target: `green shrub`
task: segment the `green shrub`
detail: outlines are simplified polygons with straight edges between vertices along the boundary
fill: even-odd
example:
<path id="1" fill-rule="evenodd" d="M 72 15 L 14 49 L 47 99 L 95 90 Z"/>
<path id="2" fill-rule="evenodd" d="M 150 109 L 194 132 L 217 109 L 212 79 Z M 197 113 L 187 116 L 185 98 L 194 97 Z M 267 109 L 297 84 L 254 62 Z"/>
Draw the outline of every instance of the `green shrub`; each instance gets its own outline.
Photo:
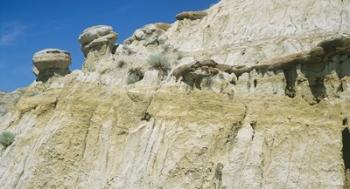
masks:
<path id="1" fill-rule="evenodd" d="M 12 133 L 7 131 L 3 131 L 0 135 L 0 144 L 2 144 L 5 148 L 12 144 L 13 143 L 15 139 L 15 135 Z"/>
<path id="2" fill-rule="evenodd" d="M 147 62 L 153 70 L 154 69 L 161 71 L 165 76 L 171 68 L 171 66 L 167 59 L 161 54 L 157 54 L 153 55 L 150 55 L 147 61 Z"/>
<path id="3" fill-rule="evenodd" d="M 128 71 L 127 83 L 129 84 L 133 84 L 143 79 L 144 75 L 141 69 L 142 68 L 133 68 Z"/>

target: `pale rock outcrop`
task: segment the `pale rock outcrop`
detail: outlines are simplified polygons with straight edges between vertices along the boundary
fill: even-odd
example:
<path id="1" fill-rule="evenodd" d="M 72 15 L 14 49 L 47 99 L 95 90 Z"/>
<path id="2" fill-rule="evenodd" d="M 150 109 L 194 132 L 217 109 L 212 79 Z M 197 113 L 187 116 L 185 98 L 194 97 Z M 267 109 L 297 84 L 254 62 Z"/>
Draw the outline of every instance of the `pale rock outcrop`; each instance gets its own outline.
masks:
<path id="1" fill-rule="evenodd" d="M 209 14 L 204 19 L 198 20 L 184 20 L 179 22 L 175 22 L 171 28 L 167 30 L 168 42 L 180 51 L 186 52 L 199 59 L 212 59 L 223 64 L 234 65 L 254 65 L 260 62 L 276 57 L 308 50 L 314 47 L 321 41 L 341 35 L 349 36 L 350 25 L 349 16 L 350 5 L 348 1 L 320 1 L 316 0 L 296 1 L 290 1 L 286 0 L 276 1 L 268 0 L 264 1 L 256 0 L 242 1 L 224 0 L 205 11 Z"/>
<path id="2" fill-rule="evenodd" d="M 33 72 L 37 78 L 37 81 L 41 81 L 45 82 L 46 81 L 51 77 L 55 75 L 65 76 L 66 75 L 70 73 L 69 66 L 71 63 L 71 57 L 69 52 L 63 50 L 57 49 L 44 49 L 34 54 L 32 59 L 34 67 L 33 68 Z"/>
<path id="3" fill-rule="evenodd" d="M 118 46 L 113 55 L 107 42 L 100 51 L 92 49 L 88 52 L 83 71 L 76 71 L 64 77 L 54 77 L 48 82 L 37 82 L 15 93 L 0 95 L 0 131 L 8 130 L 16 134 L 16 141 L 0 154 L 0 187 L 6 189 L 57 188 L 112 189 L 176 189 L 180 188 L 225 189 L 348 189 L 350 181 L 350 134 L 349 129 L 350 107 L 350 41 L 350 1 L 320 0 L 247 0 L 243 1 L 223 0 L 206 10 L 209 15 L 199 20 L 184 19 L 162 28 L 147 27 L 137 31 L 130 41 Z M 153 36 L 166 37 L 165 43 L 145 45 L 147 41 L 152 41 Z M 147 61 L 153 55 L 161 55 L 158 61 Z M 128 82 L 129 75 L 133 75 L 133 83 Z M 162 65 L 164 58 L 169 64 Z"/>

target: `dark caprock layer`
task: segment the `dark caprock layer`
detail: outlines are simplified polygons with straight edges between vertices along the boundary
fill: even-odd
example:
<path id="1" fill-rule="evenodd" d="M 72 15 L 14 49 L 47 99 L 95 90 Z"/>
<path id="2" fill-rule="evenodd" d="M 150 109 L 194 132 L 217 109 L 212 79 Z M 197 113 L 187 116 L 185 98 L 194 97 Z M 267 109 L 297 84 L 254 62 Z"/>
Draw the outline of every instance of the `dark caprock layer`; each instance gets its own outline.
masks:
<path id="1" fill-rule="evenodd" d="M 200 83 L 204 77 L 208 77 L 216 75 L 221 72 L 225 72 L 230 74 L 234 73 L 238 78 L 244 73 L 248 73 L 254 70 L 258 73 L 262 73 L 263 74 L 269 71 L 274 71 L 283 70 L 286 80 L 286 87 L 285 92 L 287 96 L 294 97 L 296 92 L 294 88 L 297 76 L 297 69 L 300 69 L 307 79 L 308 79 L 311 90 L 316 99 L 323 98 L 324 83 L 324 77 L 335 70 L 340 80 L 346 76 L 350 76 L 350 65 L 346 64 L 346 60 L 350 59 L 350 38 L 341 37 L 333 39 L 327 40 L 320 43 L 314 48 L 308 51 L 301 52 L 281 57 L 274 58 L 257 65 L 249 67 L 245 66 L 232 66 L 224 64 L 220 64 L 212 60 L 198 61 L 188 65 L 184 65 L 180 66 L 173 71 L 172 74 L 178 80 L 180 77 L 187 84 L 200 88 Z"/>

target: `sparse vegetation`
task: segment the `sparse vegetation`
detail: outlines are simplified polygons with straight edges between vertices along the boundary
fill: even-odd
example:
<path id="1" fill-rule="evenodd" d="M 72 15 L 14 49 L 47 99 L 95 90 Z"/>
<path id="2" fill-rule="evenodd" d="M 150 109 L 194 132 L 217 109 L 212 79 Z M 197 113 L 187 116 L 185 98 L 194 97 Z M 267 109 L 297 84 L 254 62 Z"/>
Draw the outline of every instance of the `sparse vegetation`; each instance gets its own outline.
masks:
<path id="1" fill-rule="evenodd" d="M 159 53 L 159 54 L 152 55 L 148 58 L 147 62 L 150 66 L 152 70 L 153 69 L 159 70 L 160 74 L 162 77 L 166 75 L 167 75 L 168 71 L 171 69 L 171 65 L 170 64 L 164 55 L 163 55 Z"/>
<path id="2" fill-rule="evenodd" d="M 128 75 L 127 82 L 129 84 L 133 84 L 143 79 L 144 75 L 141 68 L 137 67 L 138 68 L 133 68 L 128 71 Z"/>
<path id="3" fill-rule="evenodd" d="M 117 64 L 118 69 L 119 68 L 123 68 L 126 64 L 127 63 L 123 60 L 119 60 Z"/>
<path id="4" fill-rule="evenodd" d="M 13 143 L 15 139 L 15 135 L 12 133 L 7 131 L 3 131 L 0 135 L 0 144 L 4 146 L 6 148 Z"/>

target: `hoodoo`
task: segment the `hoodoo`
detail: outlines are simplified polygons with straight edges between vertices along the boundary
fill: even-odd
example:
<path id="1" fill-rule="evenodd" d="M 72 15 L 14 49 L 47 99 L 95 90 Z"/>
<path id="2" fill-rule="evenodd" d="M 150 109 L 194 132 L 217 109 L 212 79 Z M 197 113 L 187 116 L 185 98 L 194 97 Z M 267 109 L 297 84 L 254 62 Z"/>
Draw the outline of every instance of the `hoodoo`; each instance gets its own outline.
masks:
<path id="1" fill-rule="evenodd" d="M 34 67 L 33 68 L 33 72 L 36 76 L 37 77 L 37 81 L 42 81 L 44 82 L 48 80 L 48 79 L 56 74 L 57 75 L 63 76 L 69 73 L 70 73 L 69 66 L 71 63 L 71 56 L 69 52 L 63 50 L 57 49 L 44 49 L 34 54 L 32 59 Z"/>
<path id="2" fill-rule="evenodd" d="M 92 63 L 96 64 L 97 58 L 98 57 L 109 55 L 114 51 L 114 44 L 117 39 L 118 35 L 115 31 L 114 33 L 112 26 L 100 25 L 96 25 L 98 26 L 93 26 L 86 29 L 85 29 L 79 37 L 79 41 L 84 55 L 87 59 L 85 66 L 85 68 L 89 69 L 90 70 L 95 70 L 95 65 L 91 65 Z M 89 62 L 91 63 L 86 63 Z"/>

